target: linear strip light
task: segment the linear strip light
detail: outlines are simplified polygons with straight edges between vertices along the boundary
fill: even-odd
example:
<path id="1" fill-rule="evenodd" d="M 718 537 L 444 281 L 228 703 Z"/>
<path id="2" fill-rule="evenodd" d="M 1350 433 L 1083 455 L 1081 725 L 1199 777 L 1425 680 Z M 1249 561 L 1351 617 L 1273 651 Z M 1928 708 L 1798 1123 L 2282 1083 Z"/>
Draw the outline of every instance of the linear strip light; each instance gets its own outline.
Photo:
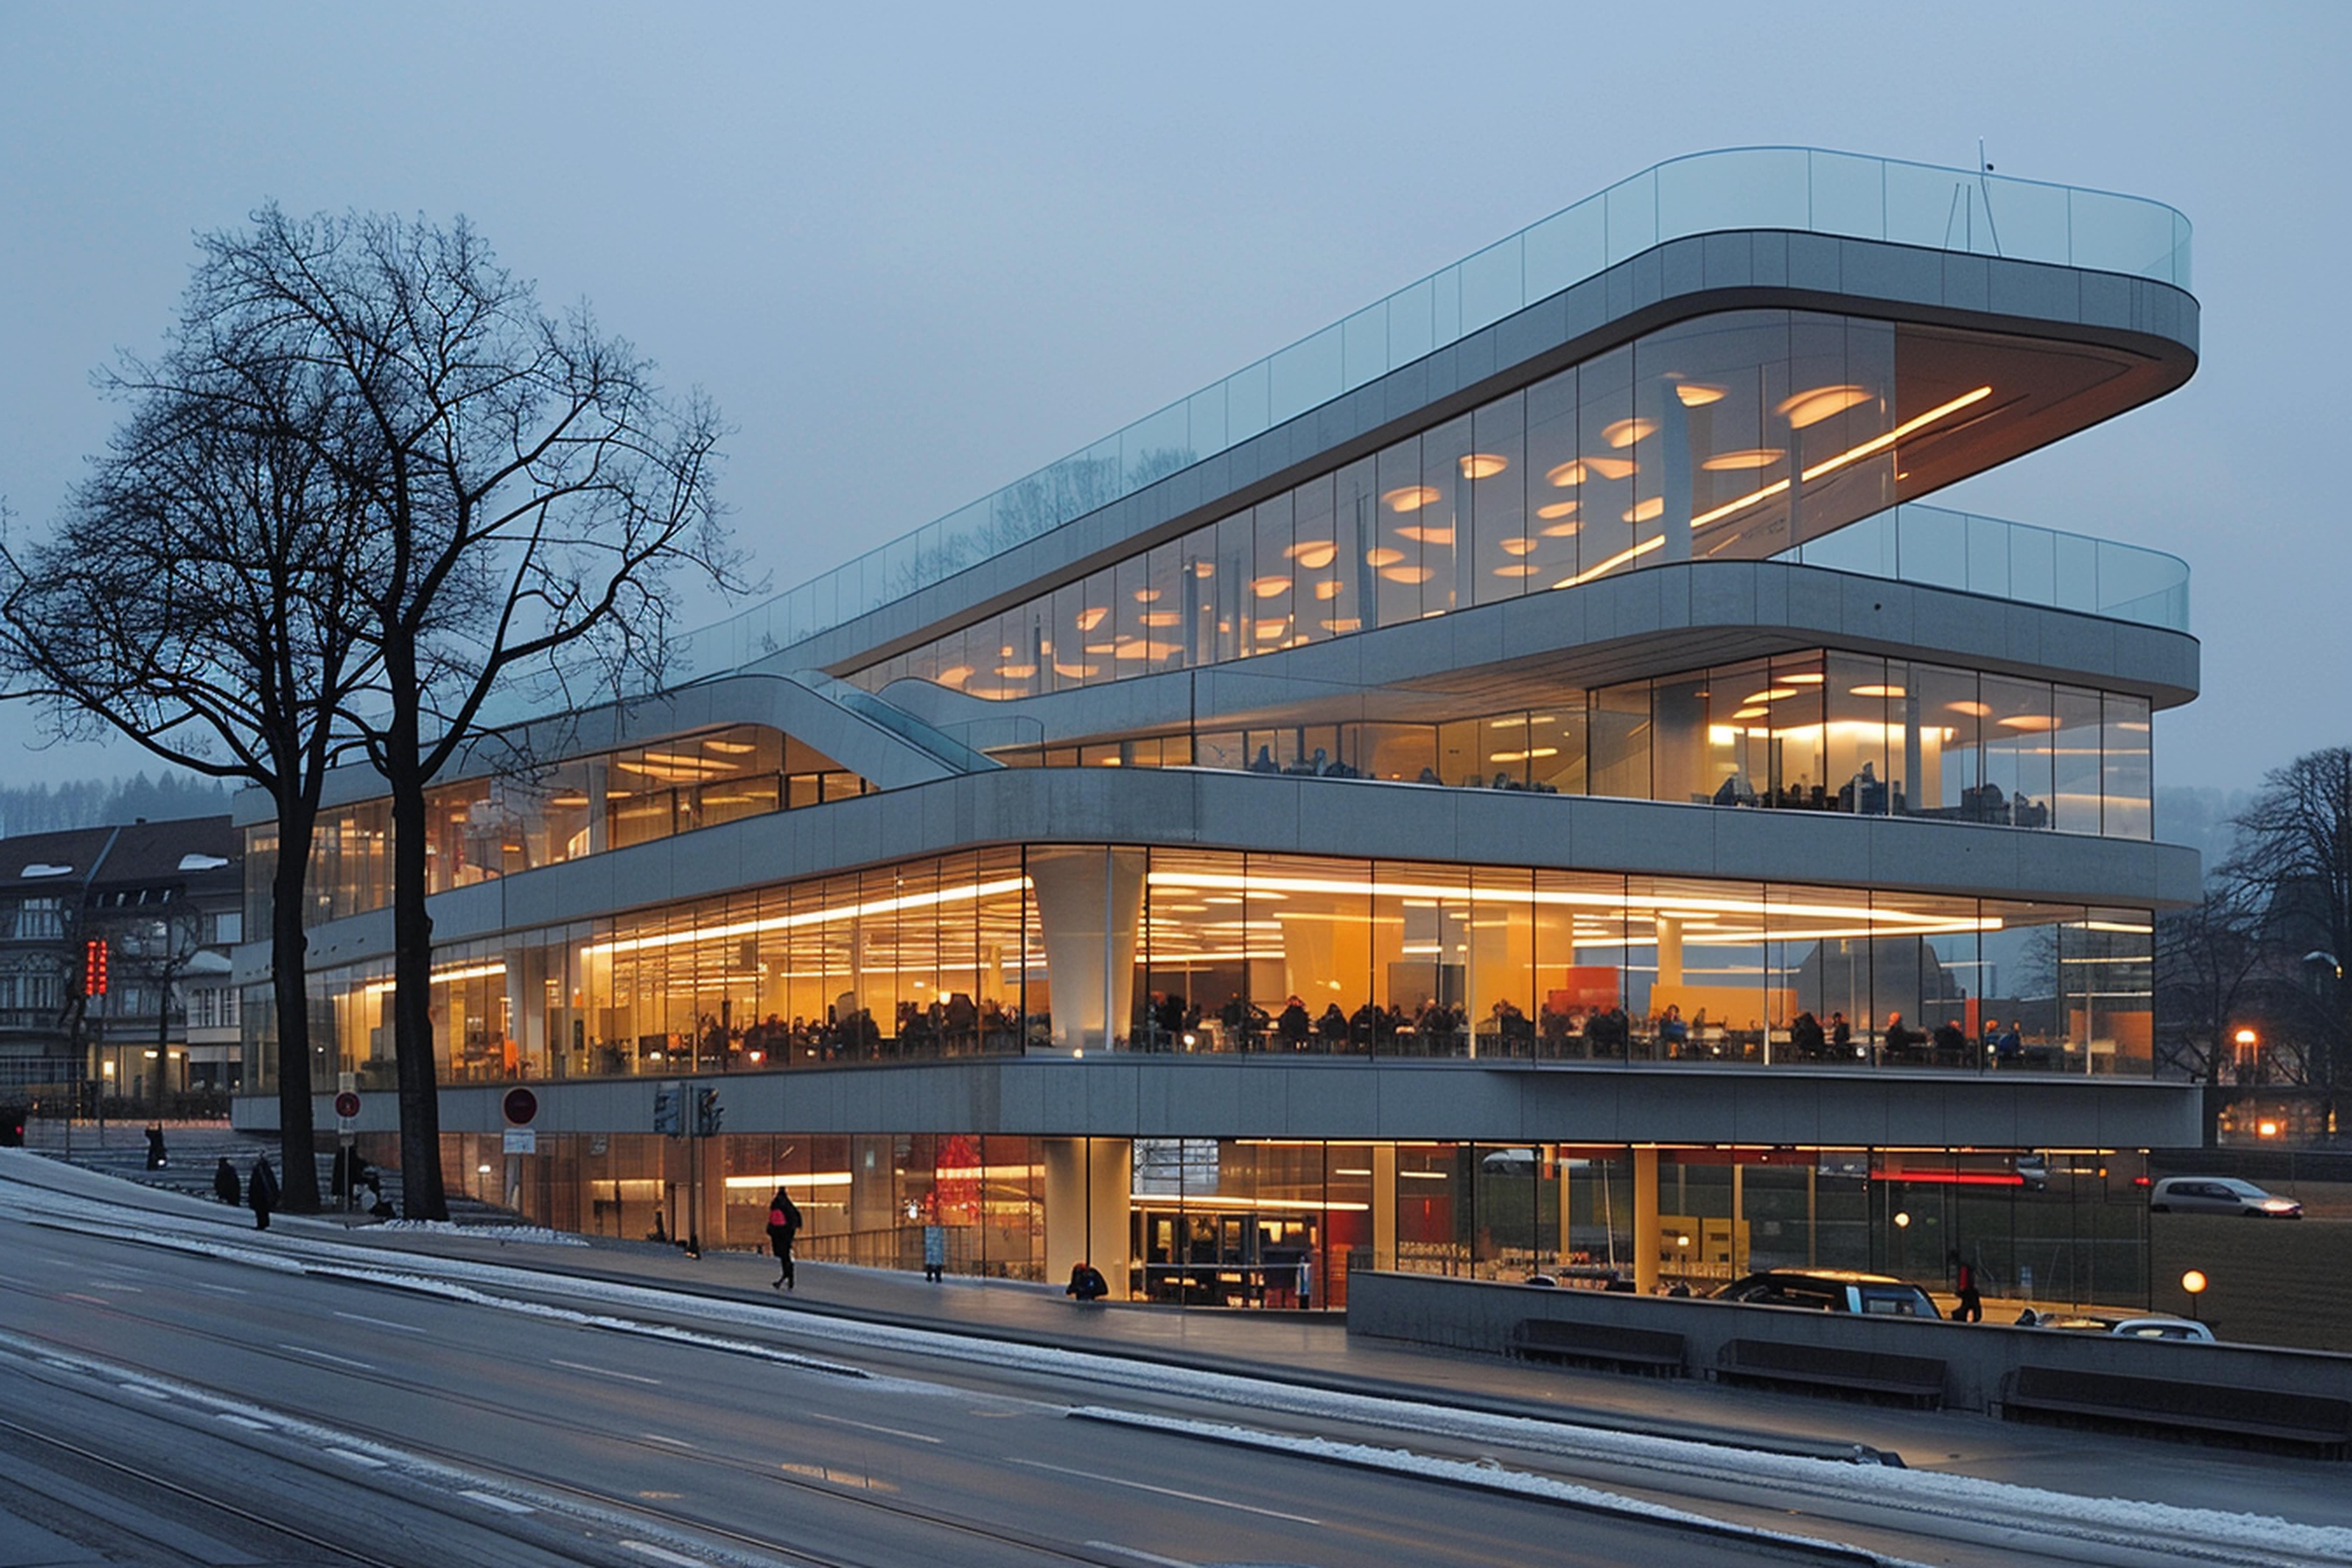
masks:
<path id="1" fill-rule="evenodd" d="M 1992 389 L 1987 384 L 1903 423 L 1887 432 L 1802 470 L 1802 479 L 1808 483 L 1884 449 L 1932 423 L 1990 396 Z M 1692 519 L 1691 526 L 1695 530 L 1717 522 L 1742 510 L 1782 493 L 1790 488 L 1790 480 L 1783 479 L 1738 500 L 1724 504 Z"/>
<path id="2" fill-rule="evenodd" d="M 501 960 L 434 972 L 429 978 L 432 984 L 450 984 L 468 980 L 502 976 L 507 973 L 507 964 Z M 394 983 L 389 979 L 368 983 L 361 988 L 362 992 L 375 994 L 386 993 L 394 989 Z"/>
<path id="3" fill-rule="evenodd" d="M 1148 874 L 1147 885 L 1256 893 L 1278 891 L 1371 897 L 1423 898 L 1456 903 L 1586 907 L 1649 914 L 1734 914 L 1759 918 L 1788 916 L 1864 921 L 1874 926 L 1891 921 L 1934 928 L 1957 927 L 1971 918 L 1896 909 L 1718 899 L 1677 894 L 1647 900 L 1624 896 L 1558 890 L 1479 888 L 1409 883 L 1371 883 L 1359 880 L 1284 877 L 1253 877 L 1232 873 L 1154 871 Z M 1999 929 L 1998 918 L 1987 917 L 1992 923 L 1981 929 Z"/>
<path id="4" fill-rule="evenodd" d="M 816 1186 L 845 1186 L 851 1184 L 852 1174 L 847 1171 L 827 1173 L 748 1174 L 729 1175 L 724 1180 L 725 1187 L 731 1190 L 769 1189 L 790 1185 Z"/>
<path id="5" fill-rule="evenodd" d="M 1592 568 L 1555 584 L 1555 589 L 1574 586 L 1605 574 L 1650 552 L 1663 546 L 1665 537 L 1661 534 L 1618 553 Z"/>
<path id="6" fill-rule="evenodd" d="M 1026 889 L 1026 877 L 1014 877 L 933 891 L 729 923 L 725 925 L 592 943 L 583 949 L 583 955 L 605 955 L 655 950 L 695 942 L 727 940 L 743 936 L 866 918 L 908 910 L 971 902 Z"/>
<path id="7" fill-rule="evenodd" d="M 1180 1194 L 1131 1192 L 1130 1203 L 1161 1211 L 1171 1206 L 1171 1198 L 1180 1209 L 1244 1209 L 1302 1212 L 1369 1212 L 1370 1205 L 1360 1201 L 1334 1200 L 1251 1198 L 1202 1194 Z M 1190 1267 L 1207 1268 L 1212 1266 L 1202 1264 Z"/>

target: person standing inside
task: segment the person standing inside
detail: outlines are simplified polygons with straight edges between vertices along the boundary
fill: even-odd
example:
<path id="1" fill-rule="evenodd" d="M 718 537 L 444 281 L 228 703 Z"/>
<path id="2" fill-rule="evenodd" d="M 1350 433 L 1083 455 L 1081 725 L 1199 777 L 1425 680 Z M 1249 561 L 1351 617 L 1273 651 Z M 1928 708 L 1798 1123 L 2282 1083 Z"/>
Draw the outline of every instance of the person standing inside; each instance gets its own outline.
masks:
<path id="1" fill-rule="evenodd" d="M 266 1157 L 257 1159 L 252 1168 L 247 1187 L 247 1201 L 256 1217 L 256 1229 L 264 1230 L 269 1227 L 270 1215 L 278 1201 L 279 1194 L 278 1179 Z"/>
<path id="2" fill-rule="evenodd" d="M 924 1226 L 922 1245 L 925 1277 L 928 1282 L 938 1283 L 942 1281 L 946 1257 L 946 1229 L 936 1214 L 928 1218 Z"/>
<path id="3" fill-rule="evenodd" d="M 768 1215 L 766 1227 L 772 1247 L 780 1264 L 780 1275 L 771 1289 L 788 1289 L 796 1288 L 793 1250 L 796 1236 L 803 1224 L 803 1215 L 787 1193 L 781 1185 L 776 1191 Z"/>

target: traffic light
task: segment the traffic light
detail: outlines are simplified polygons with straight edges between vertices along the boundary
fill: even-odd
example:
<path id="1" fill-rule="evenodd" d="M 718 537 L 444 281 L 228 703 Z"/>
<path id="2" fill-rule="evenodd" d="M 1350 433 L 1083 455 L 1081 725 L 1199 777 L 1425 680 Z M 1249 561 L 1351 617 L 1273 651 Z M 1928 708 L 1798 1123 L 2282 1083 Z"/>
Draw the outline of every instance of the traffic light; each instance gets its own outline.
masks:
<path id="1" fill-rule="evenodd" d="M 108 987 L 108 942 L 103 938 L 91 938 L 85 942 L 82 973 L 82 994 L 87 997 L 103 996 Z"/>
<path id="2" fill-rule="evenodd" d="M 716 1088 L 698 1088 L 696 1099 L 696 1135 L 705 1137 L 716 1135 L 721 1131 L 724 1110 Z"/>
<path id="3" fill-rule="evenodd" d="M 657 1086 L 654 1106 L 653 1131 L 658 1134 L 679 1137 L 683 1132 L 681 1088 L 677 1082 L 666 1082 Z"/>

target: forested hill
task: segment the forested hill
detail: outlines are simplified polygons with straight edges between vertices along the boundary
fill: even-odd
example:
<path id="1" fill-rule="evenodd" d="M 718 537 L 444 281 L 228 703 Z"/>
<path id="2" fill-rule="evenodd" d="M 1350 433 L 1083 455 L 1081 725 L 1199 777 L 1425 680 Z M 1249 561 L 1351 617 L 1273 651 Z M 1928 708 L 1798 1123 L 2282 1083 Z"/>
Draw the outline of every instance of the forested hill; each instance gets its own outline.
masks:
<path id="1" fill-rule="evenodd" d="M 230 790 L 224 783 L 172 773 L 152 778 L 143 772 L 131 779 L 78 780 L 55 785 L 0 786 L 0 837 L 113 824 L 126 824 L 139 819 L 162 820 L 220 815 L 229 811 Z"/>

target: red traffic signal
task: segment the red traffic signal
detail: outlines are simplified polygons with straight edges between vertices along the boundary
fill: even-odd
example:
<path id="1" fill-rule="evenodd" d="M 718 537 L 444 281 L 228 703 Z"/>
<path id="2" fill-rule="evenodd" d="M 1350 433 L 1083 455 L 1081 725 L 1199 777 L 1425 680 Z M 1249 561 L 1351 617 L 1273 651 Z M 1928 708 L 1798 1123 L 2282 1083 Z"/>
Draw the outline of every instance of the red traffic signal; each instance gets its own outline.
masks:
<path id="1" fill-rule="evenodd" d="M 86 940 L 83 964 L 83 978 L 82 994 L 86 996 L 98 996 L 105 994 L 108 987 L 108 942 L 101 937 Z"/>

